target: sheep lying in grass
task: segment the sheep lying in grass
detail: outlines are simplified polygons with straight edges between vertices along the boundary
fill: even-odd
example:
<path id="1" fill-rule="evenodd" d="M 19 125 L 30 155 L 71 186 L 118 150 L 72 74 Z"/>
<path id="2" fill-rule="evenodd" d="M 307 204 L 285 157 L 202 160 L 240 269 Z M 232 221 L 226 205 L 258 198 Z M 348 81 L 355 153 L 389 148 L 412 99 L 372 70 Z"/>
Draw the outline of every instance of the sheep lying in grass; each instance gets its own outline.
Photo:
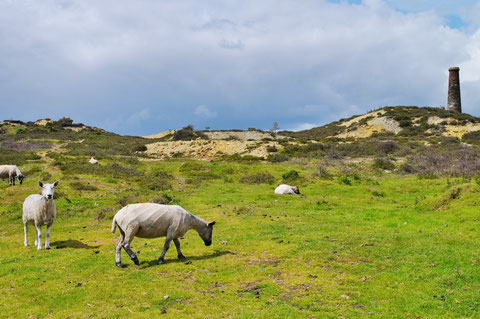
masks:
<path id="1" fill-rule="evenodd" d="M 0 165 L 0 178 L 4 179 L 7 178 L 9 179 L 9 185 L 15 185 L 15 181 L 16 177 L 21 185 L 23 182 L 24 177 L 23 175 L 16 165 Z"/>
<path id="2" fill-rule="evenodd" d="M 99 163 L 98 160 L 97 160 L 93 157 L 92 156 L 89 160 L 89 163 L 94 164 L 98 164 Z"/>
<path id="3" fill-rule="evenodd" d="M 284 184 L 280 184 L 275 190 L 275 194 L 287 194 L 300 195 L 299 188 L 296 186 L 292 186 Z"/>
<path id="4" fill-rule="evenodd" d="M 115 254 L 117 267 L 122 267 L 121 258 L 121 248 L 123 247 L 134 263 L 139 266 L 138 258 L 129 245 L 135 236 L 142 238 L 149 238 L 166 237 L 164 248 L 158 260 L 159 264 L 163 264 L 165 255 L 169 247 L 172 240 L 175 244 L 179 258 L 185 258 L 180 249 L 180 243 L 178 238 L 182 237 L 188 230 L 195 229 L 204 242 L 206 246 L 210 246 L 212 242 L 212 233 L 214 222 L 209 223 L 202 219 L 190 213 L 181 207 L 176 205 L 164 205 L 152 203 L 129 204 L 119 210 L 113 219 L 111 232 L 114 234 L 117 226 L 120 232 L 120 238 L 116 246 Z"/>
<path id="5" fill-rule="evenodd" d="M 53 199 L 54 189 L 59 183 L 57 180 L 54 184 L 44 184 L 40 181 L 38 181 L 39 186 L 42 187 L 42 195 L 37 194 L 29 195 L 25 200 L 23 204 L 23 218 L 25 238 L 24 244 L 28 247 L 28 224 L 32 224 L 36 227 L 35 244 L 38 250 L 41 250 L 41 239 L 42 235 L 41 226 L 47 225 L 46 234 L 45 249 L 50 249 L 50 229 L 54 221 L 56 214 L 56 207 Z"/>

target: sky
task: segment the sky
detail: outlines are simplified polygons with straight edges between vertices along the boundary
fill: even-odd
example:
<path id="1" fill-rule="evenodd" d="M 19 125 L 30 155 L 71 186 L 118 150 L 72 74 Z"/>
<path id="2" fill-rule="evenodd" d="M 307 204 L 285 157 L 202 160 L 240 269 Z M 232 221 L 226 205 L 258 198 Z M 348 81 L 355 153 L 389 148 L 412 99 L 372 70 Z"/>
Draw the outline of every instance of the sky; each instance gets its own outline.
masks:
<path id="1" fill-rule="evenodd" d="M 480 1 L 418 0 L 206 0 L 101 0 L 0 0 L 0 120 L 34 121 L 43 118 L 71 117 L 75 122 L 100 127 L 122 135 L 148 135 L 193 124 L 196 129 L 246 129 L 252 127 L 269 130 L 276 121 L 282 130 L 300 130 L 318 126 L 385 106 L 408 105 L 440 107 L 447 104 L 448 67 L 459 66 L 463 111 L 480 117 L 480 9 Z"/>

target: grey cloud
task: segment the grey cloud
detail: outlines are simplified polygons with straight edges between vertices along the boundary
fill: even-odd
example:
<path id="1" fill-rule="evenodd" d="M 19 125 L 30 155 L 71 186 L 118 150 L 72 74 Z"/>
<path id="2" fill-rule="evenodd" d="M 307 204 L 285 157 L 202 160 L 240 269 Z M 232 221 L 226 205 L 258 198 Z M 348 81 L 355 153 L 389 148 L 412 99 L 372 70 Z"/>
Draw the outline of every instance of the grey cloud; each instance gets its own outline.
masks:
<path id="1" fill-rule="evenodd" d="M 50 1 L 33 2 L 0 2 L 0 103 L 4 117 L 32 120 L 42 117 L 70 116 L 77 121 L 104 127 L 119 133 L 143 135 L 192 123 L 199 127 L 208 125 L 214 128 L 245 128 L 255 126 L 268 129 L 275 119 L 283 127 L 299 128 L 302 123 L 321 124 L 386 105 L 444 105 L 446 100 L 447 68 L 454 65 L 461 66 L 461 78 L 471 82 L 462 88 L 466 109 L 478 112 L 470 103 L 476 103 L 474 90 L 478 80 L 480 41 L 477 33 L 466 33 L 446 27 L 441 17 L 433 11 L 406 14 L 394 10 L 383 1 L 370 0 L 358 5 L 307 0 L 299 6 L 297 1 L 212 1 L 206 4 L 190 0 L 176 2 L 142 1 L 125 3 L 120 7 L 114 0 L 92 1 Z M 208 105 L 208 114 L 217 116 L 201 116 L 192 111 L 191 105 Z"/>

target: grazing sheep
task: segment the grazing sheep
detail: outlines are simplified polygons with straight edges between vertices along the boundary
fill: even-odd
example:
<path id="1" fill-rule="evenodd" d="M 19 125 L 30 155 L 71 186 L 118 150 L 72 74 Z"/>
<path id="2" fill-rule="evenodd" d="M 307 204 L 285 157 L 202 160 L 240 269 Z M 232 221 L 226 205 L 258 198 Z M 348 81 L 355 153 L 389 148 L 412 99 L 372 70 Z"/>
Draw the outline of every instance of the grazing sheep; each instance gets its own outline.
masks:
<path id="1" fill-rule="evenodd" d="M 296 186 L 291 186 L 284 184 L 280 184 L 275 190 L 275 194 L 287 194 L 300 195 L 299 188 Z"/>
<path id="2" fill-rule="evenodd" d="M 137 204 L 131 204 L 124 207 L 117 212 L 113 219 L 111 232 L 115 233 L 116 227 L 118 227 L 121 235 L 116 247 L 115 254 L 117 267 L 123 267 L 121 261 L 121 248 L 123 247 L 134 263 L 139 266 L 138 258 L 129 245 L 135 236 L 142 238 L 154 238 L 166 236 L 164 248 L 159 258 L 158 263 L 163 265 L 165 255 L 169 247 L 172 240 L 175 244 L 179 259 L 185 258 L 180 249 L 180 243 L 178 238 L 182 237 L 189 229 L 195 229 L 204 242 L 206 246 L 210 246 L 212 242 L 212 233 L 214 222 L 209 223 L 202 219 L 190 213 L 178 205 L 164 205 L 152 203 L 141 203 Z"/>
<path id="3" fill-rule="evenodd" d="M 38 181 L 39 186 L 42 187 L 42 195 L 37 194 L 29 195 L 25 200 L 23 204 L 23 218 L 25 238 L 24 244 L 28 247 L 28 224 L 33 224 L 36 229 L 35 244 L 38 250 L 41 250 L 41 239 L 42 235 L 41 226 L 47 224 L 45 245 L 45 249 L 50 249 L 50 229 L 54 221 L 56 214 L 56 207 L 53 199 L 54 189 L 59 183 L 57 180 L 54 184 L 44 184 L 40 181 Z"/>
<path id="4" fill-rule="evenodd" d="M 4 179 L 7 178 L 9 179 L 9 185 L 15 185 L 15 181 L 16 177 L 19 181 L 21 185 L 22 184 L 25 177 L 21 172 L 16 165 L 0 165 L 0 178 Z"/>
<path id="5" fill-rule="evenodd" d="M 97 160 L 93 157 L 92 156 L 89 160 L 89 163 L 94 164 L 98 164 L 99 163 L 98 160 Z"/>

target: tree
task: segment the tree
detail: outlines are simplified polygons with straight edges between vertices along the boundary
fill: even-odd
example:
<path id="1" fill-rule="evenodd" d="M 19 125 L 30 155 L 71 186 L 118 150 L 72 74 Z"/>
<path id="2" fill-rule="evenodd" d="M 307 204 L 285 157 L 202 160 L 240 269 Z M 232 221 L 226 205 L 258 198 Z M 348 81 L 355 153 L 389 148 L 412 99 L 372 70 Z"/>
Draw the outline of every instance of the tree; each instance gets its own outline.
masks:
<path id="1" fill-rule="evenodd" d="M 278 122 L 274 121 L 272 125 L 272 128 L 269 130 L 271 131 L 274 138 L 276 138 L 277 131 L 279 130 Z"/>

